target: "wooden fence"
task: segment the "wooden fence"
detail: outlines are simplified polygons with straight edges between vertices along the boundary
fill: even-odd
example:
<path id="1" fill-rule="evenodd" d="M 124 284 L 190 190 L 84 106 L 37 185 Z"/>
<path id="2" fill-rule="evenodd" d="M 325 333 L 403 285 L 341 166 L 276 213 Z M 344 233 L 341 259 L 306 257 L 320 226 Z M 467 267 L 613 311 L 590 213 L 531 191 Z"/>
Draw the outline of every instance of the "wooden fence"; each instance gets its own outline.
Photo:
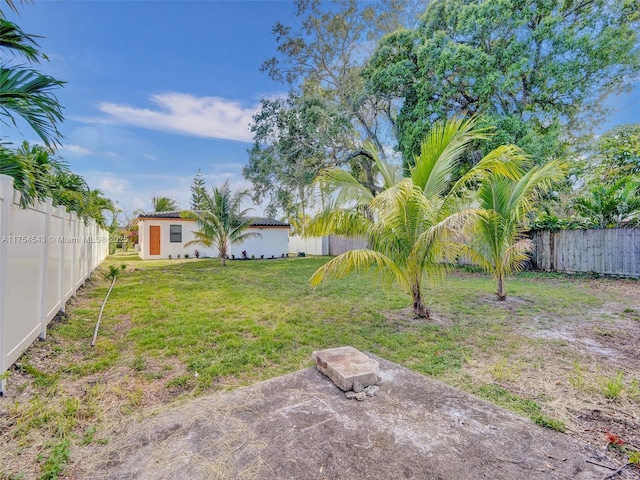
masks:
<path id="1" fill-rule="evenodd" d="M 108 254 L 109 242 L 108 232 L 100 228 L 92 221 L 87 222 L 77 217 L 76 212 L 66 212 L 65 207 L 52 207 L 52 200 L 24 209 L 19 206 L 20 195 L 13 188 L 13 178 L 0 174 L 0 378 L 22 353 L 37 337 L 45 338 L 47 325 L 64 306 L 67 301 Z M 4 393 L 5 379 L 0 381 L 0 394 Z"/>
<path id="2" fill-rule="evenodd" d="M 338 235 L 330 235 L 329 238 L 329 250 L 328 248 L 329 255 L 339 255 L 351 250 L 369 248 L 368 242 L 365 237 L 350 237 Z"/>
<path id="3" fill-rule="evenodd" d="M 630 229 L 621 229 L 564 230 L 556 232 L 542 231 L 531 232 L 530 236 L 536 246 L 532 259 L 533 266 L 543 270 L 573 273 L 577 272 L 592 273 L 640 278 L 640 228 Z"/>

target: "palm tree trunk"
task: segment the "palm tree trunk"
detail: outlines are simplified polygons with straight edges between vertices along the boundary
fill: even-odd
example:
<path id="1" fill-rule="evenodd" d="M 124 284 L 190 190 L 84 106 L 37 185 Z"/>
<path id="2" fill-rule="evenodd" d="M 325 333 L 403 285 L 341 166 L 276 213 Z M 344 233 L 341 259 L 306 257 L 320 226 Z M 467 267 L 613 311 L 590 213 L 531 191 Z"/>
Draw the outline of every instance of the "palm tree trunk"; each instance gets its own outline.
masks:
<path id="1" fill-rule="evenodd" d="M 497 292 L 498 300 L 502 301 L 506 300 L 506 291 L 504 287 L 504 279 L 502 274 L 499 274 L 497 280 L 497 288 L 498 288 Z"/>
<path id="2" fill-rule="evenodd" d="M 220 256 L 221 260 L 221 266 L 224 267 L 226 266 L 226 254 L 223 254 Z"/>
<path id="3" fill-rule="evenodd" d="M 421 292 L 420 283 L 415 281 L 412 288 L 413 304 L 413 309 L 415 316 L 423 318 L 430 319 L 430 313 L 428 307 L 424 303 L 422 299 Z"/>

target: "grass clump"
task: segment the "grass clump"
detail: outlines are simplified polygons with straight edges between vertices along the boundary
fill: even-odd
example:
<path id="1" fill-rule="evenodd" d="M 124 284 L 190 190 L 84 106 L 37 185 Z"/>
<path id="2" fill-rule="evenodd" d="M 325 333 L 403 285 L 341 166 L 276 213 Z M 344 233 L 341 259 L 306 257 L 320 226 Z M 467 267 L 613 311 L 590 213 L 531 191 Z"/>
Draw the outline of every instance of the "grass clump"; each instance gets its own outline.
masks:
<path id="1" fill-rule="evenodd" d="M 498 385 L 492 384 L 477 384 L 473 383 L 467 384 L 466 389 L 478 396 L 531 419 L 540 426 L 561 432 L 565 432 L 567 426 L 562 421 L 547 416 L 542 413 L 542 408 L 536 401 L 519 396 Z"/>
<path id="2" fill-rule="evenodd" d="M 614 377 L 607 377 L 603 378 L 601 383 L 602 391 L 603 396 L 608 399 L 614 401 L 619 398 L 624 389 L 624 372 L 618 371 Z"/>
<path id="3" fill-rule="evenodd" d="M 52 446 L 47 457 L 42 459 L 43 460 L 41 472 L 40 480 L 56 480 L 62 472 L 69 459 L 71 453 L 70 450 L 70 443 L 68 439 L 64 439 Z"/>

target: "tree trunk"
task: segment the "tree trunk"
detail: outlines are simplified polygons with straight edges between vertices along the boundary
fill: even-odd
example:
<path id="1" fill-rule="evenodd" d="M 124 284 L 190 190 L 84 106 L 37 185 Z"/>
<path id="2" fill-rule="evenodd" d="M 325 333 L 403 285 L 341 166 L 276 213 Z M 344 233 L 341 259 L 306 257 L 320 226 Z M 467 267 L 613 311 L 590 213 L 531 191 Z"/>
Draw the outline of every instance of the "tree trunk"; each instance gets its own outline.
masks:
<path id="1" fill-rule="evenodd" d="M 415 283 L 412 289 L 413 301 L 413 311 L 416 316 L 421 318 L 430 319 L 430 313 L 428 307 L 424 303 L 422 299 L 421 294 L 420 283 Z"/>
<path id="2" fill-rule="evenodd" d="M 503 275 L 499 275 L 497 279 L 497 288 L 498 288 L 497 292 L 498 300 L 502 301 L 506 300 L 506 292 L 504 286 L 504 282 Z"/>
<path id="3" fill-rule="evenodd" d="M 219 257 L 221 258 L 221 266 L 224 267 L 226 266 L 226 256 L 227 255 L 223 254 Z"/>

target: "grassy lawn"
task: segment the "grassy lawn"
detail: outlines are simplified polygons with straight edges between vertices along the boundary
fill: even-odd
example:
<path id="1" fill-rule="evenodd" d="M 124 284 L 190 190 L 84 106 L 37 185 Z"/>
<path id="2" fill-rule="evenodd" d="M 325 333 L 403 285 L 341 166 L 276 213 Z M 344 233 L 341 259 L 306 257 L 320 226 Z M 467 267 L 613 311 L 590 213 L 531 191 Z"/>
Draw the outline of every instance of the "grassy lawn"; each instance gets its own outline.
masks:
<path id="1" fill-rule="evenodd" d="M 472 271 L 454 270 L 443 283 L 427 293 L 435 319 L 429 323 L 413 318 L 408 307 L 410 300 L 397 287 L 381 284 L 375 276 L 357 275 L 327 282 L 315 290 L 308 286 L 309 277 L 326 258 L 300 258 L 257 261 L 232 261 L 223 269 L 215 259 L 143 261 L 132 255 L 111 256 L 105 265 L 127 263 L 127 270 L 118 280 L 105 310 L 96 346 L 89 347 L 101 304 L 109 284 L 96 274 L 69 304 L 66 316 L 51 323 L 48 340 L 34 344 L 10 371 L 8 396 L 0 401 L 0 478 L 60 478 L 78 476 L 79 458 L 111 439 L 128 419 L 147 415 L 171 402 L 185 401 L 196 395 L 247 385 L 311 365 L 312 350 L 348 344 L 459 387 L 519 413 L 548 428 L 558 430 L 604 448 L 604 428 L 625 437 L 628 443 L 640 445 L 640 401 L 638 344 L 640 325 L 640 282 L 629 280 L 611 280 L 525 272 L 507 281 L 508 301 L 496 302 L 492 278 Z"/>

